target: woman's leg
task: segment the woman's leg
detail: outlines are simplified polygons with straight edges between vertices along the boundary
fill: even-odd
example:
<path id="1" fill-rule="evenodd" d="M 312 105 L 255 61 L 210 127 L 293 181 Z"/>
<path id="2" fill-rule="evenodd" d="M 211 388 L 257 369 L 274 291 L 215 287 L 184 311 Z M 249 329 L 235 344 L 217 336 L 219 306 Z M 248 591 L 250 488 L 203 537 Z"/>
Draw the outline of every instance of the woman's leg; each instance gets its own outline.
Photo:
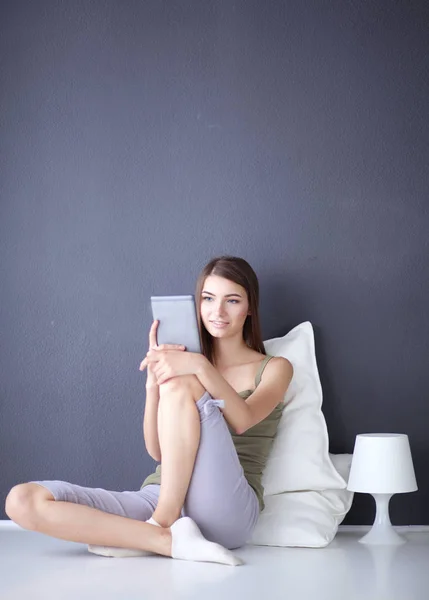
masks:
<path id="1" fill-rule="evenodd" d="M 15 486 L 10 492 L 6 500 L 6 513 L 11 519 L 22 527 L 61 539 L 92 545 L 110 546 L 146 550 L 166 556 L 171 556 L 171 533 L 169 529 L 164 529 L 124 515 L 128 513 L 145 519 L 149 518 L 155 504 L 149 490 L 134 492 L 111 492 L 97 488 L 85 488 L 64 482 L 45 482 L 46 487 L 38 483 L 28 483 Z M 49 487 L 56 491 L 49 491 Z"/>
<path id="2" fill-rule="evenodd" d="M 200 442 L 192 476 L 184 506 L 183 514 L 192 518 L 197 524 L 205 538 L 230 549 L 237 548 L 249 541 L 259 516 L 260 509 L 257 497 L 244 475 L 228 426 L 220 410 L 208 392 L 196 404 L 200 417 Z"/>
<path id="3" fill-rule="evenodd" d="M 6 500 L 6 512 L 11 519 L 23 527 L 61 539 L 96 546 L 143 550 L 184 560 L 215 562 L 236 566 L 243 562 L 220 545 L 205 539 L 192 519 L 188 517 L 176 520 L 170 527 L 159 527 L 125 516 L 110 513 L 117 511 L 118 499 L 130 494 L 134 497 L 144 496 L 149 486 L 137 492 L 108 492 L 99 488 L 84 488 L 63 482 L 42 482 L 46 484 L 60 483 L 73 488 L 71 496 L 64 501 L 39 482 L 32 482 L 13 487 Z M 164 401 L 164 416 L 172 413 L 181 418 L 175 427 L 183 433 L 177 437 L 178 447 L 184 453 L 179 461 L 174 462 L 175 446 L 164 441 L 162 453 L 166 461 L 168 475 L 162 479 L 173 495 L 177 488 L 179 495 L 172 500 L 167 495 L 160 509 L 159 520 L 169 522 L 182 512 L 183 498 L 186 494 L 192 472 L 199 441 L 199 422 L 196 428 L 190 407 L 190 398 L 198 396 L 200 383 L 193 375 L 186 381 L 182 379 L 182 385 L 165 385 L 162 395 Z M 173 420 L 161 415 L 161 437 L 165 437 L 169 431 L 174 435 Z M 114 510 L 106 513 L 106 505 L 99 501 L 100 492 L 114 496 Z M 78 487 L 86 495 L 79 500 L 73 497 Z M 171 465 L 184 469 L 178 478 Z M 184 409 L 180 415 L 176 412 L 179 405 Z M 186 433 L 191 437 L 191 443 L 186 442 Z M 98 500 L 94 504 L 94 491 Z M 161 486 L 156 486 L 158 495 Z M 188 416 L 191 424 L 187 423 Z"/>
<path id="4" fill-rule="evenodd" d="M 178 519 L 170 528 L 164 528 L 143 522 L 139 519 L 148 517 L 153 509 L 159 493 L 159 485 L 148 486 L 136 492 L 112 492 L 98 488 L 87 488 L 61 481 L 43 481 L 24 484 L 13 487 L 6 500 L 6 511 L 9 517 L 22 527 L 61 539 L 88 544 L 94 553 L 106 556 L 139 556 L 143 550 L 184 560 L 216 562 L 234 566 L 241 564 L 241 560 L 234 556 L 226 549 L 205 539 L 194 522 L 189 518 Z M 124 511 L 138 517 L 138 520 L 123 515 Z M 122 514 L 113 514 L 114 510 Z"/>
<path id="5" fill-rule="evenodd" d="M 206 391 L 195 376 L 191 375 L 174 378 L 160 386 L 160 396 L 158 414 L 158 433 L 161 451 L 162 477 L 158 503 L 152 518 L 163 527 L 170 527 L 180 516 L 191 479 L 200 440 L 200 418 L 196 403 Z"/>
<path id="6" fill-rule="evenodd" d="M 162 482 L 159 499 L 153 518 L 162 528 L 129 518 L 119 510 L 110 510 L 106 505 L 94 503 L 94 495 L 89 488 L 80 488 L 87 497 L 81 503 L 75 498 L 66 499 L 56 498 L 51 491 L 34 482 L 15 486 L 8 495 L 6 502 L 6 511 L 9 517 L 23 527 L 66 540 L 95 545 L 142 549 L 171 556 L 171 537 L 168 527 L 177 520 L 181 512 L 191 476 L 199 441 L 199 418 L 195 403 L 205 391 L 195 376 L 182 376 L 160 385 L 160 401 L 159 420 L 163 465 Z"/>

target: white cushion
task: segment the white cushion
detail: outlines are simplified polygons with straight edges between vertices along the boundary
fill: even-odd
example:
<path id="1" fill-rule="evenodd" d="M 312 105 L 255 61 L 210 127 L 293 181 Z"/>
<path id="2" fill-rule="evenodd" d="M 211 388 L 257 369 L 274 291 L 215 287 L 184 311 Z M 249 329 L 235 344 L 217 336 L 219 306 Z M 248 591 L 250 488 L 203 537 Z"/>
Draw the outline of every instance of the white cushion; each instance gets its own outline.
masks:
<path id="1" fill-rule="evenodd" d="M 351 507 L 354 494 L 346 489 L 331 490 L 321 491 L 288 492 L 264 497 L 265 508 L 260 515 L 251 539 L 250 543 L 256 545 L 317 548 L 327 546 L 334 538 L 340 524 Z M 351 465 L 352 454 L 330 455 L 332 460 L 337 466 L 341 478 L 347 483 Z"/>
<path id="2" fill-rule="evenodd" d="M 342 489 L 346 488 L 346 483 L 334 467 L 329 456 L 329 442 L 326 424 L 321 408 L 322 404 L 322 390 L 316 362 L 313 328 L 310 322 L 303 322 L 283 337 L 268 340 L 263 343 L 268 354 L 285 357 L 291 362 L 294 368 L 294 374 L 284 398 L 285 405 L 276 436 L 262 476 L 262 482 L 266 497 L 285 492 L 293 492 L 315 490 Z M 277 499 L 268 501 L 269 506 L 284 501 Z M 265 505 L 268 498 L 264 498 Z"/>

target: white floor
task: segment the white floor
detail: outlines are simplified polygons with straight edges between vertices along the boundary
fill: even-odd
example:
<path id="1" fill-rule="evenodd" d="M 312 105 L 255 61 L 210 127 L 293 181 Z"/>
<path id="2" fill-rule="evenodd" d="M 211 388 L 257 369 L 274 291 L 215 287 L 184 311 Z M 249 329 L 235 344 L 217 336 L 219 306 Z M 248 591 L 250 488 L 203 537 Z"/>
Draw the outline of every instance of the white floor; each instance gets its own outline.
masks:
<path id="1" fill-rule="evenodd" d="M 235 552 L 245 560 L 244 566 L 233 567 L 204 563 L 195 563 L 154 556 L 150 557 L 117 559 L 100 557 L 88 553 L 84 545 L 58 540 L 36 533 L 22 530 L 6 522 L 0 524 L 0 600 L 88 600 L 157 600 L 182 599 L 217 600 L 275 600 L 279 599 L 296 600 L 429 600 L 429 531 L 413 531 L 408 528 L 396 528 L 408 541 L 404 545 L 393 547 L 370 547 L 357 542 L 368 528 L 357 531 L 341 528 L 333 542 L 324 549 L 280 548 L 247 546 Z"/>

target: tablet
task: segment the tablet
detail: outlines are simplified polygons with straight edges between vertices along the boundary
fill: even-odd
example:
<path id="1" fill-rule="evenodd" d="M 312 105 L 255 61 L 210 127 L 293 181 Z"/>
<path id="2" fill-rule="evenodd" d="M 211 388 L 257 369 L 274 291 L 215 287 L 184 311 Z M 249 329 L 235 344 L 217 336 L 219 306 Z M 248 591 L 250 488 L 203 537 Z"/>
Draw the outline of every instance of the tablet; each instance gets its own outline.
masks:
<path id="1" fill-rule="evenodd" d="M 184 345 L 187 351 L 201 353 L 202 351 L 197 319 L 194 295 L 183 295 L 181 296 L 151 296 L 151 304 L 153 319 L 159 321 L 157 332 L 157 340 L 158 344 L 173 344 Z"/>

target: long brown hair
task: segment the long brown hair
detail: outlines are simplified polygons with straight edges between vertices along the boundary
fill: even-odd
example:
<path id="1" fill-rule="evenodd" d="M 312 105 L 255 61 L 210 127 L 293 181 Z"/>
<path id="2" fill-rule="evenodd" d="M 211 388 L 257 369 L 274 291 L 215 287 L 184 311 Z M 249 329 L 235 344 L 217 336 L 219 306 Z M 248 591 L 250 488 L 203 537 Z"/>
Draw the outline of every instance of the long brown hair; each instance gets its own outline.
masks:
<path id="1" fill-rule="evenodd" d="M 197 280 L 195 296 L 198 322 L 202 346 L 202 352 L 211 363 L 213 363 L 213 338 L 204 326 L 201 316 L 201 296 L 205 280 L 208 276 L 213 275 L 222 277 L 242 286 L 246 291 L 249 304 L 250 315 L 247 315 L 243 328 L 243 337 L 248 347 L 265 355 L 265 351 L 262 339 L 259 316 L 259 283 L 256 274 L 248 262 L 242 258 L 231 256 L 222 256 L 213 259 L 203 268 Z"/>

